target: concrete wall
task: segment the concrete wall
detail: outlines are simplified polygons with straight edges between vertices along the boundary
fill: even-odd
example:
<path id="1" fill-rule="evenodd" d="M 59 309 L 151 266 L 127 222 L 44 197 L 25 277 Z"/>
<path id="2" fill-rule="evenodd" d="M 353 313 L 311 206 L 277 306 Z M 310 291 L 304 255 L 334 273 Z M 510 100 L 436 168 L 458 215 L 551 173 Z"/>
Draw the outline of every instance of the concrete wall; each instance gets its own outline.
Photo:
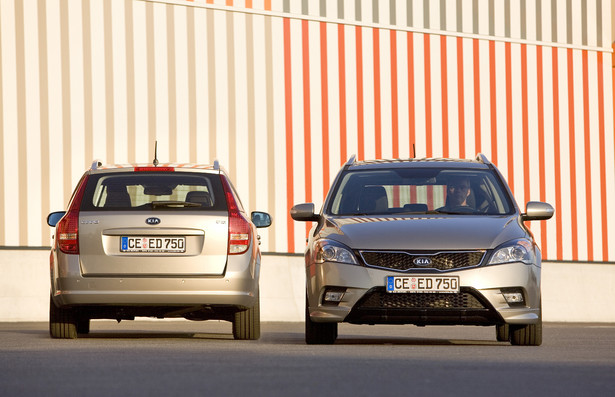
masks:
<path id="1" fill-rule="evenodd" d="M 615 311 L 612 306 L 615 301 L 615 265 L 601 264 L 548 262 L 543 264 L 542 282 L 543 294 L 544 321 L 573 322 L 615 322 Z M 0 255 L 0 321 L 47 321 L 49 285 L 48 270 L 48 252 L 36 250 L 1 250 Z M 303 321 L 304 317 L 305 276 L 302 256 L 263 255 L 261 274 L 261 317 L 263 321 Z"/>

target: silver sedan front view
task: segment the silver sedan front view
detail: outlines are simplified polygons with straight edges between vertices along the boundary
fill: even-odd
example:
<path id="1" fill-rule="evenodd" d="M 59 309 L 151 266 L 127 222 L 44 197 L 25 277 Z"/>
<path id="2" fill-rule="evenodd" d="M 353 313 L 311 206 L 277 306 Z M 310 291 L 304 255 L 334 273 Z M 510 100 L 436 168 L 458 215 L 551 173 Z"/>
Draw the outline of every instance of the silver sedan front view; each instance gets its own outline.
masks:
<path id="1" fill-rule="evenodd" d="M 509 341 L 515 345 L 540 345 L 542 341 L 541 295 L 540 286 L 541 253 L 524 221 L 549 219 L 554 211 L 550 204 L 529 201 L 523 214 L 519 209 L 511 192 L 497 168 L 482 154 L 474 160 L 439 159 L 382 160 L 356 162 L 352 157 L 337 175 L 320 213 L 316 213 L 313 203 L 299 204 L 291 209 L 293 220 L 317 222 L 310 232 L 305 255 L 307 281 L 306 290 L 306 343 L 311 344 L 334 343 L 337 337 L 337 323 L 363 324 L 468 325 L 495 326 L 497 341 Z"/>

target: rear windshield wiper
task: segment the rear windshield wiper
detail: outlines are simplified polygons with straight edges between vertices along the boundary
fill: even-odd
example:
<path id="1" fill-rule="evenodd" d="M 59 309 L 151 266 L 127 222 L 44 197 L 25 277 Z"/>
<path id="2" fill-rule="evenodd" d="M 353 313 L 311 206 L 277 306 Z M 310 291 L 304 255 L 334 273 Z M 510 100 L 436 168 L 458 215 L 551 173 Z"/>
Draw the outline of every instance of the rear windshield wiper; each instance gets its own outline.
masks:
<path id="1" fill-rule="evenodd" d="M 159 208 L 176 208 L 195 207 L 199 207 L 203 206 L 199 203 L 180 201 L 153 201 L 151 202 L 153 210 L 154 209 Z"/>

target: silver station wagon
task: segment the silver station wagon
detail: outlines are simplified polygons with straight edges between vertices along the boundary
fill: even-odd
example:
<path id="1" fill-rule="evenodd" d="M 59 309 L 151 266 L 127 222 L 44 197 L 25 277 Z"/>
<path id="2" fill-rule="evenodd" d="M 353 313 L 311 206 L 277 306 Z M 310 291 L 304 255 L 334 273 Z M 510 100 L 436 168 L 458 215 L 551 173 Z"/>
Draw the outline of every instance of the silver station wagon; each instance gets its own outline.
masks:
<path id="1" fill-rule="evenodd" d="M 247 215 L 231 182 L 217 162 L 212 165 L 103 165 L 96 160 L 76 186 L 66 211 L 50 213 L 47 224 L 57 227 L 51 251 L 51 289 L 49 331 L 53 338 L 73 338 L 89 332 L 91 319 L 106 319 L 127 320 L 140 316 L 197 320 L 219 319 L 231 321 L 234 339 L 258 339 L 260 334 L 259 289 L 260 253 L 256 227 L 267 227 L 272 223 L 268 213 L 258 212 Z"/>
<path id="2" fill-rule="evenodd" d="M 507 184 L 497 168 L 482 154 L 474 160 L 434 159 L 355 161 L 353 156 L 337 175 L 320 213 L 316 213 L 312 203 L 295 205 L 290 213 L 294 220 L 317 222 L 311 230 L 305 254 L 307 288 L 305 336 L 308 344 L 331 344 L 336 340 L 338 323 L 369 324 L 460 325 L 495 326 L 496 339 L 518 345 L 540 345 L 542 340 L 541 294 L 540 285 L 541 253 L 524 221 L 550 219 L 554 210 L 548 203 L 528 202 L 524 213 L 520 211 Z"/>

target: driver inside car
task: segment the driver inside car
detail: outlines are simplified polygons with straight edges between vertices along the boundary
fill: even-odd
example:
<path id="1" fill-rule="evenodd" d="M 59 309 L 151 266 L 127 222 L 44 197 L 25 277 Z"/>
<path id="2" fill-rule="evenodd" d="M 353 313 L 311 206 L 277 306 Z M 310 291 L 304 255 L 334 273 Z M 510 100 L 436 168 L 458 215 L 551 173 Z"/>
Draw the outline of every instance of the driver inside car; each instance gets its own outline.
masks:
<path id="1" fill-rule="evenodd" d="M 447 193 L 445 206 L 437 209 L 439 211 L 453 211 L 461 209 L 473 209 L 468 202 L 468 198 L 471 192 L 470 187 L 470 180 L 466 177 L 460 177 L 453 180 L 448 184 L 446 189 Z"/>

